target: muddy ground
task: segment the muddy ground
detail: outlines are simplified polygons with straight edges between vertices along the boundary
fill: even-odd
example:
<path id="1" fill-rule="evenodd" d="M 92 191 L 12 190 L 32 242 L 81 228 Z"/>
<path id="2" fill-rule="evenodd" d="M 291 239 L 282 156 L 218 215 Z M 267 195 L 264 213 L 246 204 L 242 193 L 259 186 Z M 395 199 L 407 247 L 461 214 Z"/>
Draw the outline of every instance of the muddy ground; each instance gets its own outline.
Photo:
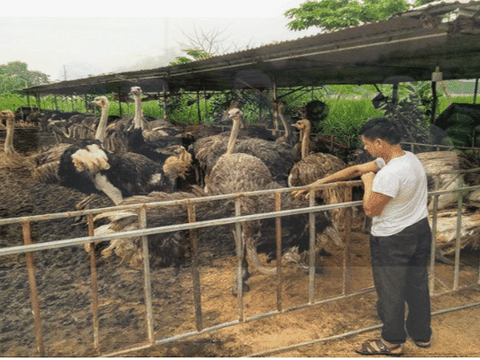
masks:
<path id="1" fill-rule="evenodd" d="M 271 353 L 264 352 L 358 330 L 380 324 L 375 309 L 375 292 L 363 294 L 232 326 L 179 341 L 125 354 L 129 356 L 184 357 L 237 357 L 249 355 L 291 357 L 355 357 L 352 346 L 362 340 L 378 336 L 379 330 L 343 338 Z M 81 357 L 99 355 L 93 348 L 90 265 L 89 256 L 81 246 L 35 252 L 36 275 L 46 356 Z M 147 337 L 142 272 L 125 266 L 116 256 L 106 259 L 97 256 L 97 269 L 99 285 L 100 354 L 109 354 L 145 341 Z M 24 255 L 0 257 L 0 355 L 5 357 L 36 356 L 35 334 Z M 232 279 L 237 263 L 233 244 L 214 238 L 200 244 L 200 259 L 199 263 L 203 328 L 238 320 L 238 301 L 231 293 Z M 196 323 L 191 262 L 188 258 L 180 268 L 151 268 L 155 340 L 195 331 Z M 77 202 L 84 198 L 83 194 L 57 186 L 34 183 L 25 169 L 4 169 L 0 173 L 0 216 L 4 218 L 72 210 Z M 405 348 L 407 356 L 418 357 L 477 357 L 480 353 L 480 306 L 470 308 L 433 317 L 434 340 L 431 349 L 418 349 L 409 340 Z M 326 249 L 332 255 L 319 257 L 316 262 L 324 271 L 315 276 L 315 301 L 341 296 L 343 289 L 343 248 L 330 244 Z M 362 221 L 358 218 L 353 229 L 351 245 L 351 277 L 347 293 L 355 292 L 372 286 L 367 235 L 362 232 Z M 277 279 L 252 271 L 252 277 L 248 282 L 252 290 L 244 295 L 244 318 L 277 310 Z M 88 235 L 84 219 L 73 218 L 31 225 L 34 243 Z M 282 309 L 308 303 L 308 278 L 303 270 L 286 266 L 283 271 L 284 281 L 282 301 Z M 457 292 L 432 297 L 432 312 L 480 301 L 479 286 L 472 286 Z M 460 287 L 478 282 L 479 252 L 466 250 L 461 253 Z M 443 292 L 453 287 L 454 267 L 437 263 L 435 269 L 435 292 Z M 19 225 L 0 226 L 0 247 L 21 245 L 22 231 Z M 112 205 L 108 199 L 100 197 L 93 202 L 94 207 L 104 207 Z"/>

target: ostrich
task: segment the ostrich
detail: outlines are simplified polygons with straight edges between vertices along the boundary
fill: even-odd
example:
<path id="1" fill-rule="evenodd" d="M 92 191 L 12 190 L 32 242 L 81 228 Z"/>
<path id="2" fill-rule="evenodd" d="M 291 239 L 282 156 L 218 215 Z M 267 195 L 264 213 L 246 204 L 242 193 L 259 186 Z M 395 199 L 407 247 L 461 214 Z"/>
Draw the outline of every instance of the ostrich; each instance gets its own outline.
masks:
<path id="1" fill-rule="evenodd" d="M 275 181 L 284 182 L 294 161 L 294 153 L 292 148 L 280 141 L 278 143 L 257 138 L 251 138 L 240 135 L 240 125 L 243 121 L 243 113 L 239 110 L 235 115 L 239 130 L 235 130 L 238 137 L 230 152 L 250 154 L 260 159 L 268 168 Z M 219 159 L 225 152 L 228 147 L 229 139 L 222 134 L 212 136 L 200 139 L 193 144 L 193 152 L 201 167 L 205 172 L 207 177 Z"/>
<path id="2" fill-rule="evenodd" d="M 162 163 L 171 155 L 166 149 L 171 146 L 177 145 L 182 145 L 182 139 L 178 136 L 171 136 L 160 127 L 156 128 L 148 127 L 152 124 L 147 122 L 143 119 L 141 104 L 141 98 L 142 92 L 140 87 L 136 86 L 131 88 L 131 92 L 134 98 L 135 106 L 135 110 L 133 122 L 133 129 L 122 129 L 112 128 L 108 130 L 108 135 L 105 140 L 104 145 L 107 150 L 116 151 L 116 150 L 129 151 L 143 155 L 154 161 Z M 102 113 L 107 104 L 103 103 L 98 103 L 97 105 L 102 107 Z M 165 126 L 165 121 L 162 120 L 161 123 Z M 158 119 L 157 125 L 161 125 Z"/>
<path id="3" fill-rule="evenodd" d="M 95 99 L 93 103 L 102 107 L 102 113 L 94 140 L 83 140 L 76 143 L 54 147 L 36 158 L 39 165 L 35 170 L 35 176 L 39 179 L 54 182 L 58 181 L 62 185 L 75 188 L 88 194 L 94 194 L 102 191 L 116 204 L 120 203 L 123 197 L 146 193 L 156 190 L 173 191 L 176 187 L 177 178 L 184 176 L 191 163 L 191 156 L 182 146 L 172 146 L 169 150 L 171 155 L 161 164 L 153 161 L 143 155 L 129 152 L 121 152 L 109 151 L 103 148 L 102 143 L 105 139 L 105 132 L 108 115 L 108 99 L 102 96 Z"/>
<path id="4" fill-rule="evenodd" d="M 103 148 L 98 140 L 84 140 L 66 149 L 61 157 L 58 172 L 60 183 L 69 186 L 88 192 L 91 187 L 85 188 L 85 183 L 79 179 L 78 174 L 87 174 L 92 181 L 96 189 L 103 191 L 115 204 L 119 204 L 125 197 L 148 193 L 155 190 L 172 191 L 176 189 L 176 181 L 178 177 L 183 177 L 191 162 L 191 156 L 182 146 L 177 146 L 171 149 L 172 154 L 163 165 L 157 163 L 140 154 L 125 152 L 111 152 Z"/>
<path id="5" fill-rule="evenodd" d="M 0 112 L 0 119 L 2 124 L 4 119 L 6 122 L 6 135 L 4 145 L 4 151 L 7 156 L 11 156 L 17 152 L 14 150 L 13 141 L 14 133 L 15 115 L 12 111 L 8 110 L 4 110 Z"/>
<path id="6" fill-rule="evenodd" d="M 319 153 L 309 154 L 309 141 L 311 129 L 311 125 L 310 121 L 306 119 L 298 120 L 294 125 L 300 132 L 301 149 L 302 159 L 293 166 L 288 177 L 288 187 L 309 185 L 319 179 L 343 169 L 346 168 L 346 164 L 340 159 L 330 154 Z M 327 189 L 321 191 L 320 195 L 325 204 L 329 204 L 341 202 L 343 198 L 343 191 L 340 189 Z M 336 224 L 340 225 L 345 211 L 341 209 L 339 210 L 332 210 L 333 219 Z"/>
<path id="7" fill-rule="evenodd" d="M 33 176 L 36 180 L 49 183 L 65 182 L 58 177 L 58 169 L 60 165 L 60 159 L 66 150 L 73 146 L 71 143 L 63 142 L 43 149 L 33 158 L 36 165 L 33 169 Z M 98 96 L 91 103 L 102 108 L 100 119 L 95 134 L 95 139 L 103 143 L 106 135 L 106 127 L 108 120 L 108 111 L 109 103 L 107 97 L 103 96 Z M 96 192 L 94 189 L 95 187 L 88 177 L 84 174 L 80 176 L 84 179 L 79 179 L 80 183 L 84 182 L 86 192 L 89 193 Z"/>
<path id="8" fill-rule="evenodd" d="M 26 157 L 21 155 L 15 151 L 13 142 L 14 136 L 15 116 L 14 112 L 8 110 L 4 110 L 0 112 L 0 123 L 3 123 L 4 119 L 6 123 L 6 134 L 4 144 L 4 152 L 1 158 L 1 165 L 5 166 L 9 168 L 26 168 L 29 170 L 33 167 L 33 163 L 31 157 Z"/>
<path id="9" fill-rule="evenodd" d="M 190 246 L 189 231 L 160 233 L 147 236 L 151 264 L 157 266 L 173 266 L 178 267 Z M 108 258 L 113 254 L 122 259 L 122 263 L 135 268 L 142 266 L 143 262 L 143 255 L 140 237 L 133 238 L 112 240 L 107 248 L 104 248 L 101 252 L 102 257 Z M 105 212 L 95 217 L 95 222 L 107 218 L 109 222 L 96 228 L 95 235 L 101 235 L 138 229 L 138 217 L 136 211 L 115 211 Z M 179 224 L 188 222 L 188 213 L 185 205 L 178 204 L 172 206 L 147 209 L 147 214 L 149 227 L 156 227 Z M 120 205 L 137 204 L 198 198 L 206 196 L 202 188 L 193 185 L 191 191 L 170 193 L 154 191 L 147 195 L 142 195 L 125 198 Z M 196 221 L 211 220 L 234 215 L 234 205 L 231 200 L 224 201 L 207 201 L 195 204 Z M 217 226 L 197 229 L 196 233 L 199 241 L 204 243 L 211 242 L 212 237 L 220 238 L 232 236 L 228 226 Z"/>
<path id="10" fill-rule="evenodd" d="M 241 110 L 234 108 L 229 111 L 229 116 L 233 121 L 231 135 L 229 139 L 226 153 L 220 157 L 206 179 L 205 191 L 209 195 L 214 195 L 280 188 L 280 185 L 273 181 L 270 171 L 266 165 L 258 158 L 252 155 L 243 153 L 233 153 L 237 136 L 239 131 L 242 114 Z M 247 259 L 258 270 L 266 274 L 272 274 L 276 272 L 275 268 L 265 266 L 258 257 L 257 246 L 264 242 L 274 241 L 274 235 L 271 230 L 274 226 L 272 221 L 253 221 L 242 223 L 242 234 L 241 239 L 235 239 L 242 243 L 246 250 L 243 262 L 244 266 L 242 281 L 244 289 L 249 290 L 244 281 L 249 278 Z M 308 231 L 308 216 L 299 216 L 286 217 L 281 223 L 285 225 L 284 238 L 291 248 L 306 238 Z M 272 211 L 274 208 L 271 196 L 260 196 L 260 198 L 242 197 L 240 201 L 242 215 Z M 335 239 L 336 231 L 331 226 L 329 219 L 322 213 L 317 215 L 317 228 L 322 234 L 324 239 L 329 237 Z M 284 208 L 293 208 L 307 205 L 303 200 L 298 201 L 288 194 L 282 194 L 282 203 Z"/>

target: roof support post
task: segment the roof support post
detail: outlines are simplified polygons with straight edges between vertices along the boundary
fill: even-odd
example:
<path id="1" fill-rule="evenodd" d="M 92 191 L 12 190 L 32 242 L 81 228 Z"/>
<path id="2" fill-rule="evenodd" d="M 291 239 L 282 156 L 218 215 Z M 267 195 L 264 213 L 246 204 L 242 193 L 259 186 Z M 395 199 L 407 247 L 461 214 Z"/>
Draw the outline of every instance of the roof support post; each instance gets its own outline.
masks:
<path id="1" fill-rule="evenodd" d="M 198 119 L 198 123 L 201 123 L 202 121 L 200 105 L 200 92 L 201 91 L 197 90 L 197 107 Z"/>
<path id="2" fill-rule="evenodd" d="M 476 104 L 477 93 L 478 91 L 479 78 L 476 78 L 474 92 L 473 104 Z"/>
<path id="3" fill-rule="evenodd" d="M 118 91 L 118 97 L 119 111 L 119 115 L 122 116 L 122 112 L 121 99 L 122 93 L 121 95 L 120 91 Z"/>
<path id="4" fill-rule="evenodd" d="M 208 109 L 207 94 L 205 86 L 204 89 L 204 102 L 205 108 L 204 115 L 205 113 L 204 119 L 206 120 L 208 117 Z"/>
<path id="5" fill-rule="evenodd" d="M 166 121 L 167 117 L 167 97 L 166 93 L 165 86 L 163 86 L 163 100 L 164 106 L 163 113 L 163 117 Z"/>
<path id="6" fill-rule="evenodd" d="M 431 119 L 431 124 L 434 124 L 435 122 L 435 115 L 437 103 L 436 85 L 436 81 L 432 81 L 431 83 L 432 99 Z"/>
<path id="7" fill-rule="evenodd" d="M 272 130 L 272 134 L 273 136 L 277 136 L 279 126 L 278 117 L 278 107 L 276 106 L 277 102 L 278 95 L 277 92 L 277 86 L 275 80 L 272 81 L 273 90 L 272 95 L 275 106 L 273 113 L 273 121 L 274 129 Z"/>

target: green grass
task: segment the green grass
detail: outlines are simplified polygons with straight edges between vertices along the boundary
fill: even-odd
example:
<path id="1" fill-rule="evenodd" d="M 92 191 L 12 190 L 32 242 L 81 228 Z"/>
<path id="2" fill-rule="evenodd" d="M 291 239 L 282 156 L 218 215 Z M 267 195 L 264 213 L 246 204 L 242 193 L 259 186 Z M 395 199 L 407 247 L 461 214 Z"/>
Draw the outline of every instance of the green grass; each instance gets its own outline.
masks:
<path id="1" fill-rule="evenodd" d="M 322 124 L 320 132 L 326 135 L 332 135 L 340 141 L 347 142 L 349 137 L 358 137 L 361 126 L 371 118 L 384 115 L 382 111 L 374 108 L 370 100 L 376 95 L 368 89 L 359 87 L 352 88 L 354 92 L 348 94 L 344 93 L 345 87 L 341 87 L 339 92 L 335 98 L 324 99 L 326 95 L 331 95 L 332 89 L 322 89 L 304 93 L 294 93 L 281 99 L 286 106 L 284 113 L 292 118 L 298 116 L 297 109 L 313 99 L 318 99 L 326 102 L 329 107 L 329 114 Z M 200 122 L 196 103 L 188 106 L 187 102 L 193 98 L 190 94 L 185 96 L 169 99 L 169 106 L 168 119 L 180 124 L 196 124 Z M 41 109 L 53 110 L 86 112 L 85 98 L 81 96 L 66 97 L 49 95 L 41 98 Z M 27 98 L 16 94 L 1 94 L 0 99 L 0 110 L 8 109 L 13 111 L 20 106 L 28 106 Z M 141 104 L 145 115 L 155 118 L 163 118 L 163 101 L 149 101 Z M 206 104 L 203 98 L 200 102 L 200 110 L 201 122 L 212 123 L 213 119 L 215 103 L 215 95 Z M 464 97 L 460 96 L 449 98 L 443 96 L 438 99 L 437 115 L 447 108 L 450 103 L 473 103 L 473 96 Z M 258 121 L 258 107 L 251 102 L 243 107 L 246 123 L 254 123 Z M 108 96 L 110 101 L 109 115 L 120 115 L 119 101 L 114 101 L 112 96 Z M 121 104 L 122 116 L 134 116 L 134 103 Z M 264 115 L 270 117 L 270 110 L 267 110 L 268 101 L 265 97 Z M 30 105 L 38 105 L 34 98 L 30 96 Z M 95 113 L 100 113 L 97 108 Z M 91 102 L 91 96 L 87 102 Z M 280 96 L 283 91 L 279 91 Z M 358 98 L 353 98 L 353 94 Z M 216 100 L 220 99 L 219 95 Z"/>

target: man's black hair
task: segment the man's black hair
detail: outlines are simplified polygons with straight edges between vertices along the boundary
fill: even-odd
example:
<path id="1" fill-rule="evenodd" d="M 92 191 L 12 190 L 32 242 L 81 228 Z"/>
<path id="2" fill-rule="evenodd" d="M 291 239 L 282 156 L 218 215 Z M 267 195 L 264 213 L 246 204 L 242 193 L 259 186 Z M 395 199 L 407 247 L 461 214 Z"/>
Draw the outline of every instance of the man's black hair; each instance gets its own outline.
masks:
<path id="1" fill-rule="evenodd" d="M 378 138 L 385 141 L 391 145 L 395 145 L 400 143 L 402 135 L 397 125 L 392 121 L 384 117 L 379 117 L 372 119 L 365 123 L 360 130 L 362 135 L 369 140 L 373 141 Z"/>

